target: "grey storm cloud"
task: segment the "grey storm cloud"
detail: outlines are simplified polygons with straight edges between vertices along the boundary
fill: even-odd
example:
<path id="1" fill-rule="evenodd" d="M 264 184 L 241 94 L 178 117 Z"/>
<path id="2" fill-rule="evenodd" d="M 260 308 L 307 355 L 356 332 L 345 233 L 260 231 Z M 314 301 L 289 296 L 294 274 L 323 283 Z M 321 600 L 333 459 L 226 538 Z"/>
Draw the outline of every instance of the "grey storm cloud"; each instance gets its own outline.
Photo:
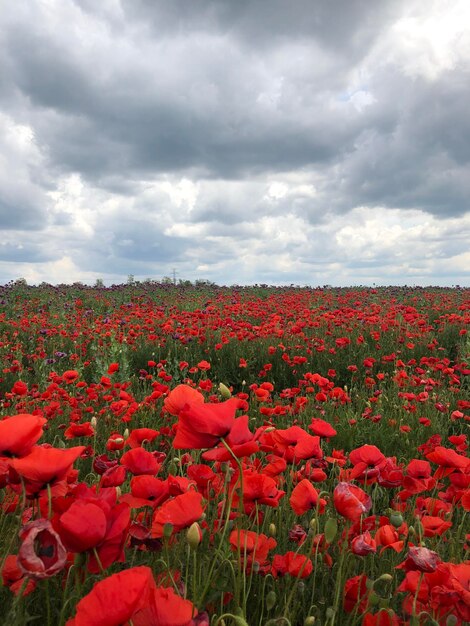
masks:
<path id="1" fill-rule="evenodd" d="M 444 31 L 452 3 L 434 0 L 427 7 L 414 0 L 384 0 L 373 4 L 364 0 L 217 0 L 102 0 L 32 0 L 28 5 L 0 0 L 0 228 L 10 236 L 0 248 L 0 263 L 57 261 L 56 271 L 74 266 L 87 275 L 152 275 L 152 269 L 178 265 L 182 271 L 222 274 L 232 262 L 231 276 L 237 276 L 237 257 L 244 253 L 246 279 L 255 276 L 248 259 L 264 259 L 256 275 L 263 280 L 280 272 L 300 280 L 313 268 L 331 267 L 332 276 L 342 263 L 353 269 L 392 265 L 406 250 L 395 251 L 405 228 L 409 242 L 428 241 L 436 258 L 450 259 L 444 272 L 466 265 L 465 237 L 470 194 L 470 120 L 467 111 L 470 94 L 469 37 L 454 18 L 455 34 L 439 57 L 441 37 L 407 40 L 406 24 L 413 23 L 418 32 L 434 15 Z M 395 246 L 382 251 L 378 234 L 370 257 L 362 230 L 383 228 Z M 435 220 L 446 224 L 440 239 Z M 31 248 L 25 253 L 22 238 Z"/>

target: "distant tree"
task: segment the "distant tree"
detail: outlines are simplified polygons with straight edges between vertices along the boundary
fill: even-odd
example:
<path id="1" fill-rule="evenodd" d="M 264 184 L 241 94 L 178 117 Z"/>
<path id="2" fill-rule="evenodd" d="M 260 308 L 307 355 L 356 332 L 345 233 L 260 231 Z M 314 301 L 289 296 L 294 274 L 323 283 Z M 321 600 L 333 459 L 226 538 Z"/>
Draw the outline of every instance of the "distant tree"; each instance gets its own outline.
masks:
<path id="1" fill-rule="evenodd" d="M 173 284 L 173 280 L 172 278 L 168 276 L 164 276 L 161 282 L 164 284 Z"/>
<path id="2" fill-rule="evenodd" d="M 102 278 L 97 278 L 95 282 L 95 288 L 103 288 L 104 286 L 104 282 Z"/>
<path id="3" fill-rule="evenodd" d="M 127 283 L 128 285 L 132 285 L 135 284 L 135 276 L 133 274 L 129 274 L 127 278 Z"/>

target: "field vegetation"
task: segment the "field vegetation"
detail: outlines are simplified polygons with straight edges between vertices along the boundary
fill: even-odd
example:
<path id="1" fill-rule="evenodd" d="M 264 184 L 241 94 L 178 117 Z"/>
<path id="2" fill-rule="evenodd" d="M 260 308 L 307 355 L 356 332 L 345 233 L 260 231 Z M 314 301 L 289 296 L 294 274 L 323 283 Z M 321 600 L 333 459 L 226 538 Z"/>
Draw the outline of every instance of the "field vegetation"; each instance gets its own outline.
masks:
<path id="1" fill-rule="evenodd" d="M 219 287 L 201 280 L 197 284 L 130 280 L 127 285 L 87 287 L 81 284 L 31 287 L 20 281 L 0 287 L 0 515 L 1 621 L 7 625 L 74 626 L 303 626 L 457 626 L 470 623 L 470 461 L 467 448 L 470 419 L 470 289 L 457 288 L 379 288 Z"/>

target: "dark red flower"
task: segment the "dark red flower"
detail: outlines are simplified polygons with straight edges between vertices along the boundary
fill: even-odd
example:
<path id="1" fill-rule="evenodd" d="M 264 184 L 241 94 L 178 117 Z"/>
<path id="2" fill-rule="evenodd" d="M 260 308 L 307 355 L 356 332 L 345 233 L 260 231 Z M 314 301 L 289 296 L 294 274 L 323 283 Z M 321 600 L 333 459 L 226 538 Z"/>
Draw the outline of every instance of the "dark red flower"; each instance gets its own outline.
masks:
<path id="1" fill-rule="evenodd" d="M 351 549 L 352 553 L 361 556 L 365 556 L 368 554 L 376 552 L 376 541 L 372 537 L 368 530 L 363 533 L 354 537 L 351 542 Z"/>
<path id="2" fill-rule="evenodd" d="M 435 571 L 438 565 L 441 561 L 437 553 L 424 547 L 418 546 L 410 546 L 406 560 L 396 568 L 407 570 L 405 571 L 410 571 L 414 570 L 427 573 Z"/>
<path id="3" fill-rule="evenodd" d="M 39 579 L 51 577 L 63 569 L 66 563 L 67 553 L 63 545 L 59 536 L 53 528 L 51 522 L 46 519 L 38 519 L 25 525 L 21 530 L 19 534 L 21 543 L 17 558 L 18 565 L 24 574 L 32 578 Z"/>
<path id="4" fill-rule="evenodd" d="M 366 609 L 368 602 L 368 596 L 369 592 L 367 586 L 367 575 L 362 574 L 349 579 L 345 582 L 344 589 L 343 602 L 344 610 L 348 613 L 352 612 L 355 609 L 361 612 Z"/>

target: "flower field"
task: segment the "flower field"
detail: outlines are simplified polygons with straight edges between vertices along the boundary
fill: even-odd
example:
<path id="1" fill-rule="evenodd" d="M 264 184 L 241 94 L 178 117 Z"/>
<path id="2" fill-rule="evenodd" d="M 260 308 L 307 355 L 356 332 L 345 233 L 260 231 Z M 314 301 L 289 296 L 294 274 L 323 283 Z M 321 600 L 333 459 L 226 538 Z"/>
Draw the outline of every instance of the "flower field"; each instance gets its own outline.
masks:
<path id="1" fill-rule="evenodd" d="M 0 509 L 1 624 L 53 626 L 223 626 L 376 626 L 427 625 L 456 626 L 470 623 L 470 462 L 468 451 L 470 407 L 470 289 L 376 288 L 332 289 L 169 285 L 148 282 L 111 287 L 6 285 L 0 288 Z"/>

